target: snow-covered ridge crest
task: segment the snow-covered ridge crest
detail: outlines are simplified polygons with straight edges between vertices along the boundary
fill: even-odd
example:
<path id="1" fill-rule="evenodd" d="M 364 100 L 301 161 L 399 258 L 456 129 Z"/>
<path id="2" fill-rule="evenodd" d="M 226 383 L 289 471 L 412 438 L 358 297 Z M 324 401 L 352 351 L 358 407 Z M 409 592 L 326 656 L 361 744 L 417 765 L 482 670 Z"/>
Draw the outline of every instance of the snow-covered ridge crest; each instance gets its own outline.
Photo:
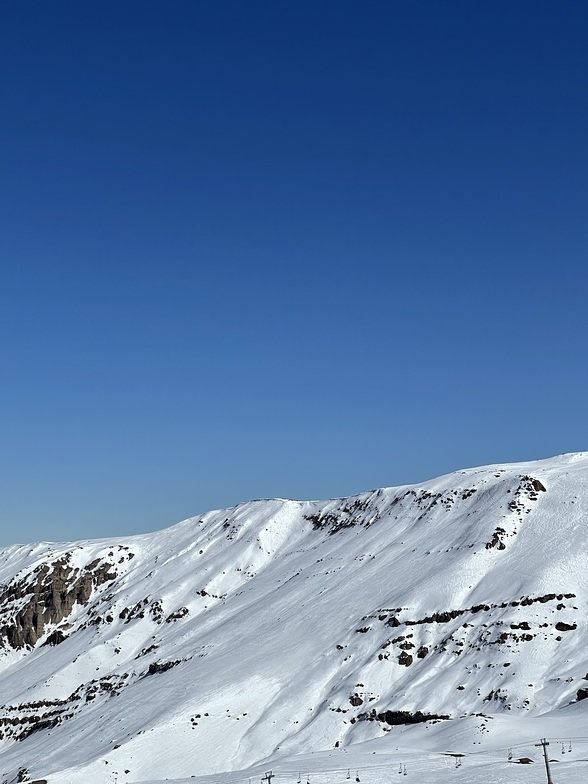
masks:
<path id="1" fill-rule="evenodd" d="M 255 501 L 195 517 L 151 535 L 74 543 L 23 545 L 0 550 L 0 672 L 3 708 L 0 720 L 0 769 L 15 781 L 26 757 L 27 776 L 56 781 L 104 781 L 105 770 L 120 782 L 221 772 L 320 750 L 351 749 L 364 742 L 383 742 L 406 725 L 477 715 L 540 716 L 583 707 L 582 698 L 588 695 L 586 604 L 588 596 L 588 453 L 575 453 L 546 460 L 467 469 L 416 485 L 381 489 L 342 499 L 302 502 L 280 499 Z"/>

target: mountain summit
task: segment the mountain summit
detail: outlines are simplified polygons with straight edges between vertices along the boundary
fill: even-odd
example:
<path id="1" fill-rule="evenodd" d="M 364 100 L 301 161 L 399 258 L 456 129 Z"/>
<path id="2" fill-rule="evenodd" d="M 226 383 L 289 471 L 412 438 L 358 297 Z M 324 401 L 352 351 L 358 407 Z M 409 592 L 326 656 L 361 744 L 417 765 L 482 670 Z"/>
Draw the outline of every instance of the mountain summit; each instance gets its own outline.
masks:
<path id="1" fill-rule="evenodd" d="M 296 770 L 325 767 L 324 759 L 345 761 L 395 753 L 411 739 L 412 746 L 440 750 L 450 743 L 473 744 L 471 732 L 521 732 L 525 739 L 547 733 L 545 720 L 567 729 L 586 720 L 588 681 L 586 608 L 588 596 L 588 453 L 575 453 L 539 461 L 461 470 L 418 485 L 382 489 L 330 501 L 259 500 L 191 518 L 161 532 L 140 536 L 61 544 L 18 545 L 0 550 L 0 772 L 0 781 L 137 782 L 235 772 L 262 766 Z"/>

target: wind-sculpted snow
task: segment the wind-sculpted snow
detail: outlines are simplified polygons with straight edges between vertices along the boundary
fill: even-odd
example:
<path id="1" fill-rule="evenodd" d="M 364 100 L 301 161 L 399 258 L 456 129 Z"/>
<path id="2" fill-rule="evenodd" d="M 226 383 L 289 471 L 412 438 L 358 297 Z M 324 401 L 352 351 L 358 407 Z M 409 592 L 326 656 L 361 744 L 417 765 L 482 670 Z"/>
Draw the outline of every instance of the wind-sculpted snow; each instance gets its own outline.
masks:
<path id="1" fill-rule="evenodd" d="M 327 502 L 256 501 L 193 518 L 158 533 L 121 539 L 9 547 L 0 553 L 0 667 L 2 710 L 0 726 L 0 782 L 39 779 L 55 782 L 131 782 L 218 774 L 271 764 L 278 770 L 301 768 L 308 755 L 318 755 L 324 769 L 328 755 L 362 755 L 362 748 L 393 755 L 402 737 L 422 749 L 427 737 L 431 755 L 445 749 L 454 727 L 483 721 L 487 733 L 509 721 L 526 743 L 533 723 L 585 718 L 588 692 L 586 601 L 588 594 L 588 455 L 574 454 L 536 462 L 464 470 L 415 486 L 388 488 Z"/>

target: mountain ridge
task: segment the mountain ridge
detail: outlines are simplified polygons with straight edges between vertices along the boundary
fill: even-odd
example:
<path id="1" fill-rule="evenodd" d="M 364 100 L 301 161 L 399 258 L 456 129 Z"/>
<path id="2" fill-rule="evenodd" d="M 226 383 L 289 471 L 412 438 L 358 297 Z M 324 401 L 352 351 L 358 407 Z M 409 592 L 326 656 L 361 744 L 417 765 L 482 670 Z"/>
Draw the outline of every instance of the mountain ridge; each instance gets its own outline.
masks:
<path id="1" fill-rule="evenodd" d="M 50 781 L 103 781 L 105 764 L 120 782 L 236 771 L 268 761 L 334 749 L 356 749 L 367 743 L 385 743 L 388 733 L 408 732 L 409 724 L 451 723 L 463 715 L 542 717 L 582 703 L 588 670 L 581 653 L 587 642 L 585 611 L 588 595 L 588 453 L 573 453 L 543 460 L 465 469 L 414 485 L 379 489 L 329 501 L 257 500 L 190 518 L 162 531 L 130 537 L 14 546 L 0 550 L 0 678 L 3 706 L 0 722 L 0 765 L 9 781 L 19 774 L 23 753 L 34 760 L 27 768 Z"/>

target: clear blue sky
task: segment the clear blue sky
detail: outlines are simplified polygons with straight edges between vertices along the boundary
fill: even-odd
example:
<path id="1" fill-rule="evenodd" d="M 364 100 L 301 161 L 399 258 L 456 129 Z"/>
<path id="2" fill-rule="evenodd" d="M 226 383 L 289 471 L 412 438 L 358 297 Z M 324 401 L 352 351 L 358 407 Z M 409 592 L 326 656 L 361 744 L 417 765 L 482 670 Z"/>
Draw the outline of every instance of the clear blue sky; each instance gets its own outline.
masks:
<path id="1" fill-rule="evenodd" d="M 469 465 L 543 457 L 587 448 L 588 3 L 533 0 L 369 0 L 195 0 L 20 1 L 0 3 L 0 523 L 0 543 L 120 535 L 162 528 L 190 515 L 257 497 L 323 498 L 426 478 Z"/>

